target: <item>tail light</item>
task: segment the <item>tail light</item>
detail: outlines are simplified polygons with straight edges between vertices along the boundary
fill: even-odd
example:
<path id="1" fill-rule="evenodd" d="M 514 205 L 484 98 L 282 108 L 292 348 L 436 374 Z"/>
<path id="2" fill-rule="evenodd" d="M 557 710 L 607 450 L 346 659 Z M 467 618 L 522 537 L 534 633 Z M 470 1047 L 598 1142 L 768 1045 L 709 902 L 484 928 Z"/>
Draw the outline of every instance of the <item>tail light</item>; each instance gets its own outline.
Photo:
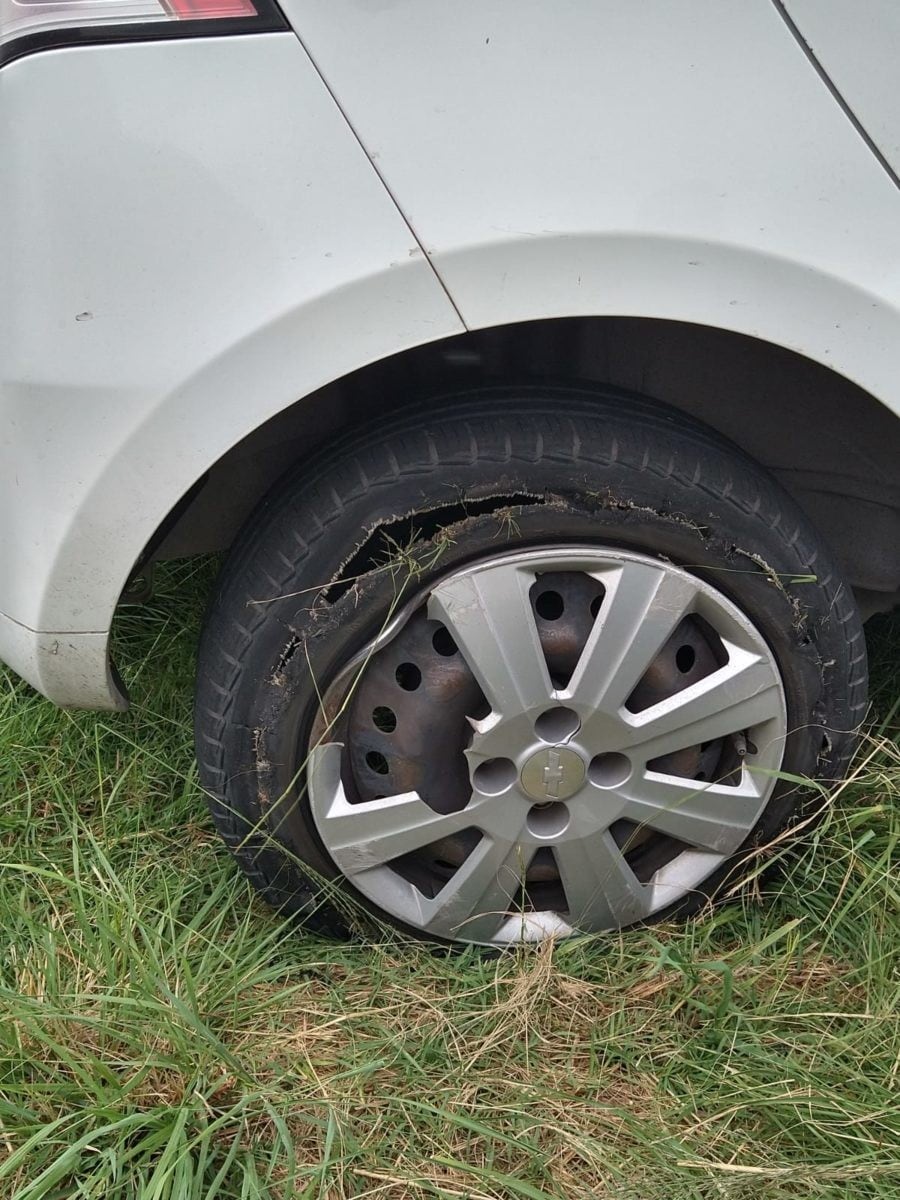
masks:
<path id="1" fill-rule="evenodd" d="M 236 32 L 264 32 L 288 28 L 274 0 L 0 0 L 0 65 L 33 51 L 89 42 L 148 39 Z"/>

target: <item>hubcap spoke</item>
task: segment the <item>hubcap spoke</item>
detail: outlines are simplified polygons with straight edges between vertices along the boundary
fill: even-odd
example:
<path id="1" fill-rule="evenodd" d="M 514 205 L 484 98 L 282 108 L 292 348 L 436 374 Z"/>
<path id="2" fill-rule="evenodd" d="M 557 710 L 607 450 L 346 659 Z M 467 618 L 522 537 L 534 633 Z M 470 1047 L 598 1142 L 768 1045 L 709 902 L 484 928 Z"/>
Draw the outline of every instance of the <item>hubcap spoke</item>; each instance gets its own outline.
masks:
<path id="1" fill-rule="evenodd" d="M 514 565 L 505 564 L 452 578 L 434 588 L 428 603 L 428 616 L 446 624 L 494 712 L 507 716 L 546 703 L 552 687 L 529 600 L 529 588 L 534 581 L 534 574 Z"/>
<path id="2" fill-rule="evenodd" d="M 533 850 L 502 838 L 485 835 L 434 899 L 422 901 L 423 928 L 438 936 L 467 938 L 476 940 L 489 939 L 507 918 L 509 907 L 520 888 Z"/>
<path id="3" fill-rule="evenodd" d="M 567 690 L 572 699 L 589 711 L 599 710 L 610 715 L 617 713 L 658 653 L 695 601 L 698 589 L 689 577 L 672 573 L 662 564 L 629 561 L 601 577 L 607 586 L 607 594 Z"/>
<path id="4" fill-rule="evenodd" d="M 732 853 L 743 843 L 756 821 L 759 809 L 760 792 L 746 771 L 741 783 L 735 787 L 719 784 L 711 784 L 648 773 L 626 786 L 627 797 L 621 813 L 623 818 L 701 849 L 723 854 Z"/>
<path id="5" fill-rule="evenodd" d="M 310 795 L 315 817 L 333 859 L 344 873 L 351 876 L 383 864 L 443 837 L 449 836 L 473 825 L 473 807 L 448 814 L 436 813 L 414 792 L 356 804 L 347 801 L 340 778 L 341 746 L 333 743 L 317 747 L 310 755 Z"/>
<path id="6" fill-rule="evenodd" d="M 570 925 L 585 931 L 613 928 L 639 920 L 650 913 L 651 891 L 640 883 L 629 866 L 609 830 L 604 828 L 578 840 L 564 841 L 553 847 L 568 906 Z"/>
<path id="7" fill-rule="evenodd" d="M 645 762 L 691 746 L 708 742 L 745 730 L 777 716 L 781 709 L 781 694 L 779 682 L 771 664 L 757 654 L 730 645 L 730 661 L 717 671 L 666 700 L 630 718 L 629 744 L 637 750 Z"/>

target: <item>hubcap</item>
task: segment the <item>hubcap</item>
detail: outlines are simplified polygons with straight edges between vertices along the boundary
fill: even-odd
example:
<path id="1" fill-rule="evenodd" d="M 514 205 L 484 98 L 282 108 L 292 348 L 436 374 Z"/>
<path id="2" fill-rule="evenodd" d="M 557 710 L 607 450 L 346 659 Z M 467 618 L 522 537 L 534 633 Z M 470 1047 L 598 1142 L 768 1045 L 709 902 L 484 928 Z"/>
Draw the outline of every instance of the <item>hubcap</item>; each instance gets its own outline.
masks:
<path id="1" fill-rule="evenodd" d="M 324 698 L 324 712 L 341 713 L 325 742 L 318 732 L 308 755 L 309 802 L 323 843 L 340 870 L 378 908 L 431 936 L 499 945 L 580 931 L 613 929 L 650 916 L 696 887 L 744 843 L 770 798 L 786 732 L 784 697 L 776 665 L 765 640 L 734 604 L 712 586 L 680 568 L 631 552 L 587 548 L 522 551 L 468 567 L 439 582 L 391 624 L 342 674 Z"/>

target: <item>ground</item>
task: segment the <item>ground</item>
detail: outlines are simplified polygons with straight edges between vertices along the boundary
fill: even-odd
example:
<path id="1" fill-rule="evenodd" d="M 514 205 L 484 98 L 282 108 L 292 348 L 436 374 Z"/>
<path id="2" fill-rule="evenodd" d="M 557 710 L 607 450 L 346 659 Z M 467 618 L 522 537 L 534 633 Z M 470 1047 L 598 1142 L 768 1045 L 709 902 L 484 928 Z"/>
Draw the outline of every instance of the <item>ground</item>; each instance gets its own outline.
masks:
<path id="1" fill-rule="evenodd" d="M 812 1197 L 895 1197 L 900 1191 L 900 757 L 897 690 L 900 617 L 870 623 L 874 707 L 851 780 L 834 792 L 825 819 L 797 845 L 775 847 L 776 874 L 750 880 L 733 902 L 695 922 L 572 941 L 492 958 L 474 952 L 451 957 L 383 935 L 368 943 L 338 944 L 298 933 L 256 901 L 212 831 L 193 763 L 190 726 L 193 657 L 211 566 L 171 567 L 149 609 L 124 609 L 116 630 L 116 654 L 135 701 L 127 715 L 60 713 L 8 674 L 0 677 L 0 1196 L 25 1200 L 251 1200 L 255 1198 L 431 1197 L 662 1200 Z"/>

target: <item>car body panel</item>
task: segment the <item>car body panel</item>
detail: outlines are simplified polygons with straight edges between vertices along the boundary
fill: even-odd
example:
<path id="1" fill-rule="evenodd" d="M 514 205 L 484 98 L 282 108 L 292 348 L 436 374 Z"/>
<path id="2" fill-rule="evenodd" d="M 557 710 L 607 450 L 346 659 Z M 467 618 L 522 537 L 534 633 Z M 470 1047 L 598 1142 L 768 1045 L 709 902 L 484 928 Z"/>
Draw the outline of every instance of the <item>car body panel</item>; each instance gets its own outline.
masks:
<path id="1" fill-rule="evenodd" d="M 33 630 L 0 613 L 0 660 L 11 666 L 39 692 L 61 706 L 107 710 L 128 708 L 127 697 L 111 666 L 108 651 L 108 632 L 56 633 Z"/>
<path id="2" fill-rule="evenodd" d="M 105 663 L 106 635 L 119 594 L 138 554 L 174 504 L 227 449 L 275 412 L 366 361 L 461 330 L 461 323 L 431 269 L 293 34 L 285 33 L 60 50 L 19 60 L 0 71 L 0 154 L 5 167 L 0 213 L 4 242 L 0 368 L 0 562 L 0 657 L 57 702 L 107 706 L 118 700 Z"/>
<path id="3" fill-rule="evenodd" d="M 864 5 L 855 0 L 785 0 L 784 7 L 827 76 L 895 173 L 900 176 L 900 100 L 898 96 L 898 63 L 900 59 L 900 7 L 895 0 L 865 0 Z"/>
<path id="4" fill-rule="evenodd" d="M 675 5 L 668 0 L 544 3 L 540 0 L 357 5 L 324 0 L 284 0 L 284 9 L 425 249 L 470 329 L 545 317 L 610 314 L 671 318 L 735 330 L 791 348 L 838 370 L 900 412 L 900 195 L 768 0 L 714 0 Z"/>

